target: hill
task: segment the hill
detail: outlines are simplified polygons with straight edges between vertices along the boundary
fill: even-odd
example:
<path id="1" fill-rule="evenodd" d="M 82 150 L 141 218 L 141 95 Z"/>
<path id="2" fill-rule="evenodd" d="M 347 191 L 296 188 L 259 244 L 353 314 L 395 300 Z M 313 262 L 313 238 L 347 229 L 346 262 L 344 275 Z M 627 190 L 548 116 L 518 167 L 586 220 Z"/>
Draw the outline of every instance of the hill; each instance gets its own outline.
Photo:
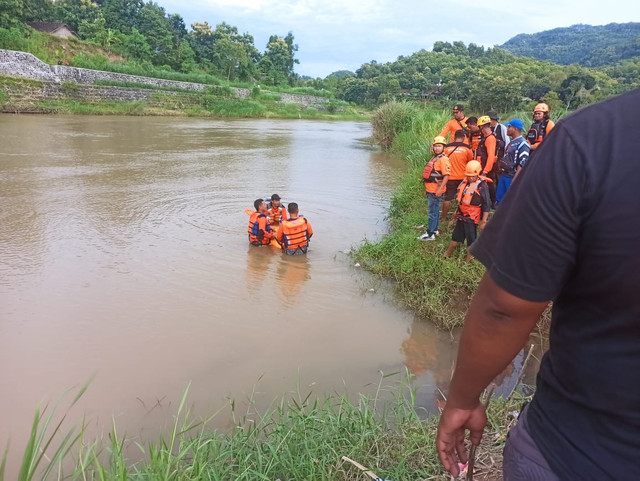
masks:
<path id="1" fill-rule="evenodd" d="M 514 54 L 552 62 L 563 65 L 569 65 L 575 63 L 589 67 L 595 67 L 613 64 L 622 60 L 640 56 L 640 23 L 635 22 L 621 24 L 613 23 L 601 26 L 595 26 L 580 24 L 564 28 L 558 28 L 533 34 L 520 34 L 507 41 L 500 47 Z"/>

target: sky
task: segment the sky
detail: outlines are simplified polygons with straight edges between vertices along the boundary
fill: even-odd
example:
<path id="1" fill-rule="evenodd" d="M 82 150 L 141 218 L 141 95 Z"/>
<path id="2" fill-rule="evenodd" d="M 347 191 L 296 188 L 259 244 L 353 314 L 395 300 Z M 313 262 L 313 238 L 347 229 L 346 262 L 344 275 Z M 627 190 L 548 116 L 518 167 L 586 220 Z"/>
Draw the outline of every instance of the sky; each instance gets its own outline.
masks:
<path id="1" fill-rule="evenodd" d="M 299 47 L 296 57 L 300 63 L 295 68 L 296 74 L 323 78 L 337 70 L 357 70 L 362 64 L 373 60 L 383 63 L 396 60 L 401 55 L 407 56 L 421 49 L 431 50 L 435 41 L 461 41 L 490 47 L 501 44 L 519 33 L 534 33 L 549 29 L 577 24 L 602 25 L 609 23 L 640 22 L 640 0 L 538 0 L 534 2 L 518 2 L 503 0 L 457 0 L 449 2 L 424 0 L 154 0 L 170 14 L 180 13 L 189 29 L 191 23 L 208 21 L 212 28 L 223 21 L 237 27 L 240 33 L 249 32 L 254 38 L 256 48 L 263 53 L 269 36 L 276 34 L 283 37 L 291 30 Z"/>

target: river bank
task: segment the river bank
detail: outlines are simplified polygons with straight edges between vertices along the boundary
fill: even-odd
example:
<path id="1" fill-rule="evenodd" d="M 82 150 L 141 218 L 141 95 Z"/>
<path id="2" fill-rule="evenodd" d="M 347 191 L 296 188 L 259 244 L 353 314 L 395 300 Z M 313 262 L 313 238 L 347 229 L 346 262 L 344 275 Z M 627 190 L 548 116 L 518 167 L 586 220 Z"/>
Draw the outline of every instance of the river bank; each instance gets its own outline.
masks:
<path id="1" fill-rule="evenodd" d="M 188 80 L 174 80 L 60 65 L 48 65 L 29 53 L 0 49 L 0 112 L 13 113 L 56 113 L 67 114 L 189 116 L 220 118 L 290 118 L 328 120 L 368 120 L 369 112 L 346 102 L 319 95 L 312 95 L 295 92 L 273 92 L 264 90 L 257 86 L 247 88 L 199 83 Z"/>
<path id="2" fill-rule="evenodd" d="M 448 112 L 427 108 L 419 108 L 412 104 L 390 104 L 375 112 L 373 118 L 373 137 L 379 142 L 387 145 L 391 153 L 403 159 L 408 167 L 392 197 L 388 217 L 391 228 L 389 233 L 381 239 L 373 242 L 367 241 L 354 252 L 355 259 L 365 268 L 376 274 L 394 280 L 396 293 L 400 302 L 419 314 L 422 318 L 429 319 L 441 329 L 452 330 L 461 326 L 472 296 L 484 272 L 484 267 L 477 262 L 465 263 L 466 249 L 459 249 L 449 260 L 442 256 L 450 240 L 451 231 L 447 222 L 440 221 L 440 234 L 434 242 L 422 242 L 416 238 L 424 232 L 427 221 L 427 205 L 422 180 L 422 173 L 426 160 L 431 157 L 429 150 L 433 138 L 448 120 Z"/>
<path id="3" fill-rule="evenodd" d="M 331 101 L 321 106 L 312 103 L 282 102 L 282 95 L 254 89 L 246 96 L 237 98 L 229 88 L 206 88 L 202 91 L 175 88 L 119 85 L 85 85 L 70 81 L 60 83 L 14 77 L 4 76 L 0 78 L 0 113 L 29 113 L 99 115 L 167 116 L 183 116 L 213 118 L 266 118 L 368 121 L 369 115 L 365 110 L 342 103 Z"/>
<path id="4" fill-rule="evenodd" d="M 422 413 L 416 410 L 415 397 L 407 379 L 388 385 L 389 378 L 381 375 L 375 396 L 353 398 L 346 394 L 333 394 L 321 399 L 301 390 L 275 401 L 266 411 L 256 412 L 250 399 L 246 411 L 232 401 L 206 420 L 191 419 L 187 408 L 188 390 L 184 394 L 169 435 L 143 445 L 119 435 L 115 422 L 107 445 L 83 438 L 84 425 L 71 428 L 54 422 L 63 413 L 45 410 L 36 412 L 28 446 L 24 452 L 19 480 L 41 479 L 39 473 L 64 473 L 64 478 L 83 479 L 118 479 L 124 481 L 144 478 L 182 481 L 207 479 L 244 481 L 288 479 L 297 480 L 340 481 L 368 479 L 357 467 L 343 460 L 344 456 L 365 466 L 382 479 L 415 480 L 450 480 L 439 463 L 435 447 L 437 417 L 433 416 L 423 419 Z M 475 457 L 476 480 L 501 480 L 501 453 L 508 429 L 513 425 L 524 398 L 517 394 L 508 400 L 495 399 L 489 404 L 487 428 Z M 225 433 L 207 428 L 207 424 L 227 411 L 232 413 L 233 423 Z M 66 409 L 71 409 L 86 390 L 84 386 Z M 4 470 L 0 468 L 0 481 L 4 481 Z"/>

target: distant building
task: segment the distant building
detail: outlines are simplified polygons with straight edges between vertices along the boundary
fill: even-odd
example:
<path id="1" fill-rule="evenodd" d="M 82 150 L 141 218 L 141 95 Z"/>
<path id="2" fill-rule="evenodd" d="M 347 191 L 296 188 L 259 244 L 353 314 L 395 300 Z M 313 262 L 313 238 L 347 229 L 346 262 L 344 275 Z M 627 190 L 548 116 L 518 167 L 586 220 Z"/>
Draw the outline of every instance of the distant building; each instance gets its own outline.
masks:
<path id="1" fill-rule="evenodd" d="M 46 33 L 60 37 L 65 38 L 74 37 L 78 37 L 66 24 L 58 22 L 26 22 L 27 25 L 36 30 L 41 32 Z"/>

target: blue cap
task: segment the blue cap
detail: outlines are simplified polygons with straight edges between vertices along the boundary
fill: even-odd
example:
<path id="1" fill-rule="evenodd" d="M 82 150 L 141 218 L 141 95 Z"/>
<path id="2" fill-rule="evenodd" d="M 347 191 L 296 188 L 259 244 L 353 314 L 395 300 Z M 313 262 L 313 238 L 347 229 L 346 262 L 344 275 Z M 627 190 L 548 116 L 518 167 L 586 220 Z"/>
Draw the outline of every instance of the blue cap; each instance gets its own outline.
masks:
<path id="1" fill-rule="evenodd" d="M 519 130 L 523 130 L 524 126 L 523 121 L 519 119 L 516 118 L 505 124 L 507 126 L 512 126 L 517 129 Z"/>

